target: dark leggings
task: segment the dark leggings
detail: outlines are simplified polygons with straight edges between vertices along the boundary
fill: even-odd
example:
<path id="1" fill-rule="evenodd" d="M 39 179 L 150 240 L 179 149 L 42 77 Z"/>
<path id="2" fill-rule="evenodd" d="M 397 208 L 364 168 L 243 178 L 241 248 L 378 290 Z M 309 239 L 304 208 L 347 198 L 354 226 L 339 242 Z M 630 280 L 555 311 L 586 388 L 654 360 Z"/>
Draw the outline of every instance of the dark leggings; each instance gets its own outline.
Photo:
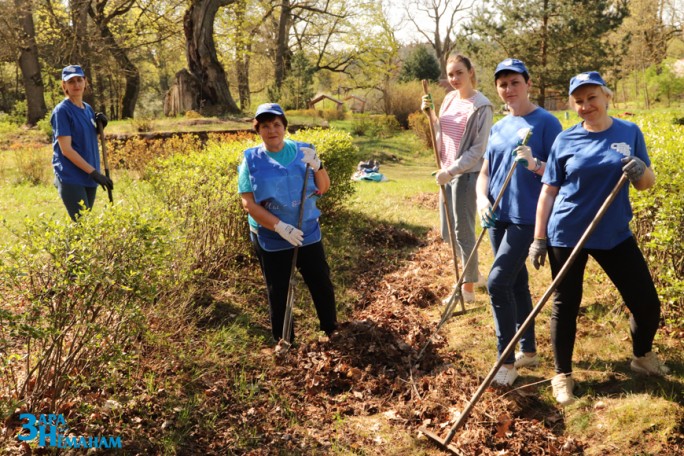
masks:
<path id="1" fill-rule="evenodd" d="M 334 330 L 337 322 L 334 291 L 333 285 L 330 279 L 330 271 L 321 241 L 298 248 L 297 267 L 309 290 L 319 319 L 321 330 L 327 332 Z M 282 337 L 291 266 L 294 249 L 272 252 L 265 251 L 260 246 L 253 232 L 250 237 L 258 258 L 266 284 L 268 297 L 273 338 L 277 341 Z M 291 337 L 294 341 L 294 324 L 293 322 Z"/>
<path id="2" fill-rule="evenodd" d="M 603 269 L 616 287 L 630 312 L 630 328 L 634 356 L 642 357 L 651 350 L 654 337 L 659 325 L 660 315 L 660 303 L 656 289 L 644 258 L 634 238 L 632 236 L 610 250 L 583 249 L 554 293 L 553 306 L 551 318 L 551 338 L 554 352 L 556 373 L 572 373 L 572 360 L 576 331 L 576 322 L 582 297 L 583 277 L 588 258 L 590 254 Z M 572 248 L 550 247 L 548 254 L 554 279 L 572 252 Z"/>
<path id="3" fill-rule="evenodd" d="M 97 187 L 86 187 L 82 185 L 65 183 L 60 181 L 59 178 L 55 177 L 54 183 L 71 219 L 76 221 L 77 216 L 82 209 L 81 203 L 82 201 L 86 209 L 92 209 L 96 197 Z"/>

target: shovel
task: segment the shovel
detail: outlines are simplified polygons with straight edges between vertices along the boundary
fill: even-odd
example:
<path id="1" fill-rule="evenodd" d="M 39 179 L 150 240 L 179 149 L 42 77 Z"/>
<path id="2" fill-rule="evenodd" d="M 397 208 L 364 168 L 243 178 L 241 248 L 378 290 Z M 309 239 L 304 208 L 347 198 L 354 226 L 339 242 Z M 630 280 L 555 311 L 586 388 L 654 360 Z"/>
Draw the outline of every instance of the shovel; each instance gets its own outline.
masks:
<path id="1" fill-rule="evenodd" d="M 282 343 L 281 347 L 283 352 L 288 350 L 291 346 L 291 335 L 293 320 L 293 308 L 296 285 L 296 267 L 298 255 L 298 246 L 294 246 L 288 289 L 285 314 L 283 326 L 282 339 Z M 305 169 L 304 178 L 304 182 L 301 195 L 297 229 L 301 229 L 303 220 L 304 210 L 304 206 L 306 199 L 307 183 L 310 166 L 308 163 Z"/>
<path id="2" fill-rule="evenodd" d="M 449 210 L 445 185 L 440 185 L 441 197 L 442 195 L 443 209 L 447 223 L 447 227 L 449 234 L 449 241 L 451 246 L 455 272 L 456 279 L 459 284 L 458 287 L 460 287 L 461 282 L 458 265 L 458 255 L 456 247 L 456 241 Z M 425 112 L 428 119 L 432 147 L 435 157 L 437 167 L 441 169 L 441 162 L 437 148 L 435 131 L 434 126 L 430 112 L 430 108 L 426 108 Z M 422 80 L 423 91 L 425 95 L 429 95 L 427 80 Z M 461 313 L 465 313 L 465 308 L 463 298 L 459 293 L 461 308 Z"/>
<path id="3" fill-rule="evenodd" d="M 496 374 L 508 356 L 513 353 L 518 341 L 540 312 L 546 302 L 558 285 L 564 278 L 579 254 L 587 240 L 591 235 L 622 187 L 629 180 L 623 173 L 616 185 L 608 196 L 587 228 L 556 277 L 514 336 L 473 396 L 466 407 L 450 430 L 446 438 L 442 439 L 437 435 L 424 428 L 418 429 L 442 448 L 455 454 L 461 453 L 457 448 L 450 444 L 457 430 L 464 425 L 474 407 L 493 380 Z"/>
<path id="4" fill-rule="evenodd" d="M 441 319 L 423 347 L 417 355 L 416 362 L 420 360 L 422 356 L 434 337 L 449 318 L 453 315 L 456 304 L 456 298 L 460 297 L 462 301 L 461 290 L 461 286 L 464 281 L 464 275 L 458 282 L 454 291 L 449 300 L 441 317 Z M 496 199 L 492 206 L 492 211 L 496 210 L 517 166 L 517 161 L 514 160 Z M 484 226 L 464 266 L 464 270 L 467 268 L 475 256 L 475 254 L 487 230 Z M 520 140 L 518 145 L 526 145 L 532 134 L 532 128 L 526 128 L 518 131 Z"/>
<path id="5" fill-rule="evenodd" d="M 107 156 L 106 141 L 104 132 L 104 128 L 101 122 L 98 119 L 97 123 L 97 129 L 100 139 L 102 151 L 103 160 L 105 172 L 106 177 L 110 178 L 110 173 L 109 169 Z M 107 188 L 109 200 L 110 203 L 113 204 L 113 199 L 112 190 L 109 188 Z"/>

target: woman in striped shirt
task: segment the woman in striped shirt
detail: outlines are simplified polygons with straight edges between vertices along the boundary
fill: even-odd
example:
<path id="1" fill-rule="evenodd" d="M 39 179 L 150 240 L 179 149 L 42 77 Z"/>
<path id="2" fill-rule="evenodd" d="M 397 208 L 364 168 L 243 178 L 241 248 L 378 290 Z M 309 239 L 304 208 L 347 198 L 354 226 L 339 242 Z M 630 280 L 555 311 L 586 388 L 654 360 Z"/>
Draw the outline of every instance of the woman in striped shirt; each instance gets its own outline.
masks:
<path id="1" fill-rule="evenodd" d="M 439 119 L 434 113 L 434 108 L 429 111 L 436 128 L 437 144 L 440 157 L 441 168 L 436 175 L 437 184 L 446 186 L 447 203 L 449 214 L 444 214 L 443 204 L 440 200 L 440 214 L 442 238 L 446 241 L 450 240 L 445 216 L 450 216 L 455 233 L 457 250 L 463 265 L 474 248 L 476 240 L 475 230 L 476 210 L 476 182 L 483 163 L 483 158 L 490 129 L 492 125 L 493 109 L 491 102 L 480 92 L 476 90 L 476 80 L 475 71 L 469 59 L 461 55 L 451 55 L 447 61 L 447 78 L 453 90 L 446 95 L 439 111 Z M 465 302 L 474 302 L 474 283 L 479 281 L 477 251 L 475 256 L 464 273 L 464 282 L 461 292 Z M 430 96 L 426 94 L 423 98 L 422 110 L 431 107 L 432 101 Z"/>

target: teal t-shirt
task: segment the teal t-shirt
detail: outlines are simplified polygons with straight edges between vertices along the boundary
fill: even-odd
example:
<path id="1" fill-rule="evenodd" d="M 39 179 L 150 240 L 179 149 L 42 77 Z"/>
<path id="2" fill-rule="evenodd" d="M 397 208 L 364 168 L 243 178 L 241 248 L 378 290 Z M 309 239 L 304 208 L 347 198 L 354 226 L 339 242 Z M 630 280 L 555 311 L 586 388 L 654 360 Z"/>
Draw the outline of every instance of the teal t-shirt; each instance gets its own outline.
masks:
<path id="1" fill-rule="evenodd" d="M 277 152 L 266 151 L 268 156 L 282 166 L 287 166 L 294 160 L 297 154 L 297 147 L 294 141 L 287 139 L 286 138 L 284 148 Z M 238 168 L 238 193 L 249 193 L 253 192 L 249 170 L 244 158 Z M 248 216 L 249 225 L 255 232 L 258 226 L 257 222 L 250 216 Z"/>

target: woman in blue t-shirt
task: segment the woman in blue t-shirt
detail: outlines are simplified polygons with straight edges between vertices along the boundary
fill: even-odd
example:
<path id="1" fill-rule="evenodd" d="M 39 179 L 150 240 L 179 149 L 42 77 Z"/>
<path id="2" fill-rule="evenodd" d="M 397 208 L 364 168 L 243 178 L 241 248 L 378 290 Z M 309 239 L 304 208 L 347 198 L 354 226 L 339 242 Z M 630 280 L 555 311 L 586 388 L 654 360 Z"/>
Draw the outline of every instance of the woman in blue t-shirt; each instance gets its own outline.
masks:
<path id="1" fill-rule="evenodd" d="M 554 144 L 542 179 L 543 185 L 536 212 L 535 238 L 528 255 L 536 268 L 543 265 L 547 250 L 553 278 L 558 274 L 586 229 L 623 173 L 637 190 L 646 190 L 656 183 L 642 133 L 636 124 L 609 116 L 607 111 L 612 94 L 599 74 L 593 71 L 579 74 L 571 79 L 569 87 L 570 103 L 584 121 L 560 133 Z M 572 357 L 576 331 L 576 322 L 581 302 L 584 269 L 590 254 L 602 268 L 617 288 L 630 312 L 633 358 L 630 366 L 633 371 L 650 375 L 666 375 L 669 370 L 651 349 L 660 319 L 660 302 L 645 260 L 629 228 L 632 213 L 629 198 L 629 186 L 623 186 L 564 278 L 555 290 L 551 320 L 551 337 L 554 351 L 556 376 L 552 380 L 553 395 L 562 406 L 573 402 Z"/>
<path id="2" fill-rule="evenodd" d="M 310 144 L 285 139 L 287 120 L 281 107 L 274 103 L 265 103 L 257 108 L 253 124 L 263 141 L 261 145 L 246 150 L 238 171 L 238 189 L 250 226 L 250 238 L 257 254 L 266 284 L 273 338 L 278 342 L 282 336 L 294 247 L 298 247 L 297 266 L 311 294 L 320 322 L 320 329 L 330 335 L 336 330 L 337 323 L 334 290 L 321 239 L 321 232 L 318 219 L 320 212 L 316 206 L 316 199 L 330 188 L 330 180 L 322 162 Z M 307 178 L 307 194 L 304 204 L 302 224 L 298 229 L 300 205 L 305 174 Z M 289 339 L 294 341 L 294 324 Z M 307 164 L 311 171 L 305 173 Z"/>
<path id="3" fill-rule="evenodd" d="M 488 277 L 488 289 L 494 316 L 498 352 L 500 356 L 532 309 L 532 303 L 525 264 L 526 255 L 533 238 L 536 203 L 541 189 L 541 178 L 551 145 L 562 128 L 558 119 L 529 100 L 531 82 L 527 68 L 522 61 L 510 58 L 500 62 L 495 71 L 495 83 L 498 94 L 511 113 L 500 120 L 492 127 L 483 166 L 477 181 L 477 206 L 482 226 L 489 229 L 489 235 L 495 258 Z M 534 326 L 532 324 L 520 340 L 521 351 L 505 360 L 492 382 L 510 387 L 518 376 L 516 368 L 538 365 Z M 518 164 L 496 210 L 492 212 L 492 205 L 501 191 L 506 178 L 514 162 Z M 533 131 L 526 147 L 519 144 L 529 130 Z"/>
<path id="4" fill-rule="evenodd" d="M 81 208 L 91 209 L 95 201 L 97 186 L 101 185 L 104 189 L 113 189 L 113 184 L 110 178 L 100 173 L 100 160 L 97 137 L 97 121 L 105 127 L 107 120 L 103 113 L 95 114 L 89 104 L 82 100 L 87 86 L 87 80 L 80 65 L 69 65 L 62 70 L 62 89 L 67 97 L 54 108 L 50 120 L 53 132 L 53 157 L 52 162 L 55 175 L 55 185 L 70 217 L 75 221 Z"/>

